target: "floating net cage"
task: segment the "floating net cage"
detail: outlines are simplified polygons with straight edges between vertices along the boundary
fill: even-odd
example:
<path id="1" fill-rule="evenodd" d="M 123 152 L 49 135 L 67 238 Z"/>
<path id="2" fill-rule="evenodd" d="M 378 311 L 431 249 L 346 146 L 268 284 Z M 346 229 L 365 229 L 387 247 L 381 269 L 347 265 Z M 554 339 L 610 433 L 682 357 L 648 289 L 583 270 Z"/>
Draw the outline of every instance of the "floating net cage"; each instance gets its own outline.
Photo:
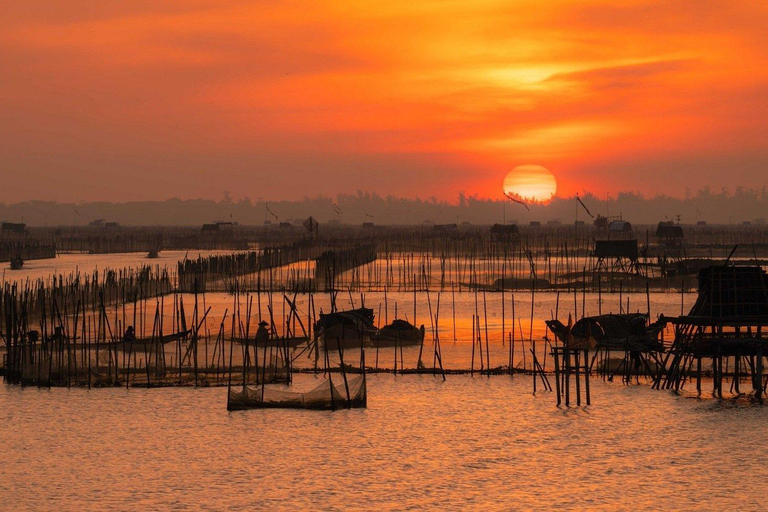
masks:
<path id="1" fill-rule="evenodd" d="M 235 387 L 229 390 L 228 410 L 238 410 L 268 408 L 280 408 L 322 410 L 333 410 L 347 408 L 365 408 L 367 404 L 367 392 L 365 375 L 360 375 L 349 380 L 345 385 L 341 377 L 336 377 L 340 382 L 337 386 L 331 378 L 325 379 L 319 386 L 305 393 L 289 391 L 265 386 L 250 387 L 245 385 L 239 392 Z"/>

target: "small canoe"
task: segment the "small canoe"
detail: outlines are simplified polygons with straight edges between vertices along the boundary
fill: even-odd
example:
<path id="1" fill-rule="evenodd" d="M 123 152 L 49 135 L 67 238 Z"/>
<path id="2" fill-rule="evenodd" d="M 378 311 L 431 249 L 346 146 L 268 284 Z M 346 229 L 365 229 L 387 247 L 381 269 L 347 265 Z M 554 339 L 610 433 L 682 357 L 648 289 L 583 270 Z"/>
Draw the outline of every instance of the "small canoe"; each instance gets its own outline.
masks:
<path id="1" fill-rule="evenodd" d="M 123 340 L 116 342 L 101 344 L 104 349 L 110 348 L 127 352 L 142 352 L 160 345 L 164 345 L 186 338 L 191 334 L 191 330 L 186 330 L 162 336 L 162 337 L 136 339 L 130 340 Z"/>

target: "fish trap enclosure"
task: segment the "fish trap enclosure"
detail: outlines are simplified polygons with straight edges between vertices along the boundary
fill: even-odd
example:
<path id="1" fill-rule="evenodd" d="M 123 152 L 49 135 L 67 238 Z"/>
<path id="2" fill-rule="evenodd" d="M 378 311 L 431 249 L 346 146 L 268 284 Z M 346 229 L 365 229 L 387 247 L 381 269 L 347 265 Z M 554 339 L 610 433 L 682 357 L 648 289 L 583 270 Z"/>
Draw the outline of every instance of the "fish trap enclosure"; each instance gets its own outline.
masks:
<path id="1" fill-rule="evenodd" d="M 255 388 L 246 385 L 241 389 L 229 388 L 227 410 L 240 410 L 260 408 L 283 408 L 321 410 L 335 410 L 343 408 L 361 408 L 367 405 L 366 375 L 359 375 L 342 384 L 338 376 L 335 384 L 330 374 L 315 388 L 304 393 L 262 385 Z"/>

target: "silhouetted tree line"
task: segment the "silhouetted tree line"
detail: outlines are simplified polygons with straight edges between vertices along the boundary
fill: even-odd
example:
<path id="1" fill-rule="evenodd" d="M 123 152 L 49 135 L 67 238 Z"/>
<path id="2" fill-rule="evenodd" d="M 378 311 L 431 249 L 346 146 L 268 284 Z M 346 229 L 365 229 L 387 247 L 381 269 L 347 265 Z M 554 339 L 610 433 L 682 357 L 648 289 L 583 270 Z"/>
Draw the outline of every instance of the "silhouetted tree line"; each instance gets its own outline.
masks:
<path id="1" fill-rule="evenodd" d="M 174 198 L 165 201 L 65 203 L 42 201 L 29 201 L 12 204 L 0 204 L 0 221 L 24 222 L 31 226 L 83 225 L 97 219 L 128 225 L 200 225 L 217 221 L 234 222 L 245 225 L 262 225 L 266 221 L 275 224 L 282 222 L 299 223 L 311 215 L 322 224 L 334 220 L 347 224 L 370 222 L 377 224 L 416 224 L 427 222 L 438 224 L 462 223 L 481 224 L 499 223 L 506 217 L 507 222 L 523 223 L 558 220 L 565 224 L 571 224 L 577 219 L 588 223 L 592 221 L 574 197 L 556 198 L 546 205 L 532 204 L 529 211 L 519 204 L 459 193 L 455 202 L 429 198 L 404 198 L 359 191 L 354 194 L 341 194 L 334 198 L 324 196 L 291 201 L 274 201 L 243 199 L 235 200 L 226 192 L 221 200 L 199 199 L 185 200 Z M 694 194 L 687 192 L 684 199 L 663 195 L 647 198 L 635 192 L 622 192 L 606 199 L 587 192 L 579 196 L 593 215 L 620 216 L 631 222 L 649 224 L 665 220 L 679 220 L 685 224 L 694 224 L 699 221 L 715 224 L 762 222 L 762 217 L 768 217 L 768 190 L 738 187 L 732 192 L 725 188 L 717 192 L 705 187 Z"/>

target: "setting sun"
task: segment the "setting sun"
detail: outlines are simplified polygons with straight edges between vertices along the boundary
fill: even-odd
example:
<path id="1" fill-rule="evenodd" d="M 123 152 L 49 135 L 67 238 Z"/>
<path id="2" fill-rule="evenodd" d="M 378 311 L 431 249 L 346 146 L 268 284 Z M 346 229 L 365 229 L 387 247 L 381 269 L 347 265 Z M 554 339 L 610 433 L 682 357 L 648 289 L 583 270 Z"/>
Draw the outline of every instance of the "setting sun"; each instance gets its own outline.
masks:
<path id="1" fill-rule="evenodd" d="M 526 201 L 541 202 L 547 202 L 553 198 L 557 190 L 557 182 L 554 175 L 549 170 L 541 165 L 521 165 L 516 167 L 506 175 L 503 185 L 504 194 Z"/>
<path id="2" fill-rule="evenodd" d="M 757 429 L 768 420 L 768 1 L 742 0 L 401 0 L 368 2 L 356 0 L 9 0 L 0 15 L 0 418 L 6 418 L 0 450 L 0 502 L 19 510 L 206 509 L 518 509 L 763 510 L 768 454 Z"/>

